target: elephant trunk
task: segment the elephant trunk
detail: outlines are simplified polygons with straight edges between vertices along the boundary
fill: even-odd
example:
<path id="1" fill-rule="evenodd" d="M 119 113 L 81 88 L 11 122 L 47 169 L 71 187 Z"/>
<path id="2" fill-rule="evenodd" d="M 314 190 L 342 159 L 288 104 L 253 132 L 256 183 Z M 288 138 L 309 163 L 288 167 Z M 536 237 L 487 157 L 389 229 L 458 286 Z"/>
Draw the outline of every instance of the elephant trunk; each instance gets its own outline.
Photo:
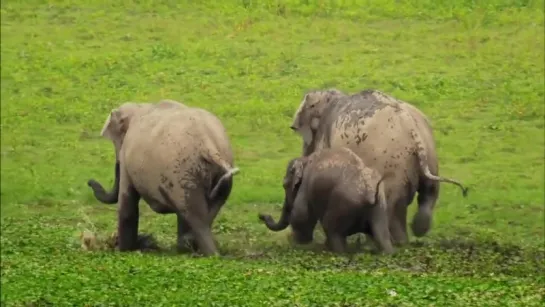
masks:
<path id="1" fill-rule="evenodd" d="M 275 222 L 273 218 L 269 215 L 267 215 L 259 214 L 259 219 L 263 221 L 269 230 L 274 231 L 281 231 L 287 228 L 289 225 L 290 210 L 288 205 L 287 204 L 286 199 L 283 206 L 282 213 L 282 214 L 278 223 Z"/>
<path id="2" fill-rule="evenodd" d="M 113 204 L 117 203 L 118 199 L 119 190 L 120 172 L 120 165 L 119 161 L 116 161 L 115 166 L 115 174 L 114 185 L 111 192 L 106 192 L 101 184 L 94 179 L 90 179 L 87 184 L 90 186 L 93 191 L 95 198 L 101 202 L 105 204 Z"/>
<path id="3" fill-rule="evenodd" d="M 306 157 L 313 153 L 315 150 L 316 152 L 316 133 L 315 131 L 311 131 L 312 139 L 310 143 L 308 144 L 307 145 L 304 141 L 303 144 L 303 157 Z"/>

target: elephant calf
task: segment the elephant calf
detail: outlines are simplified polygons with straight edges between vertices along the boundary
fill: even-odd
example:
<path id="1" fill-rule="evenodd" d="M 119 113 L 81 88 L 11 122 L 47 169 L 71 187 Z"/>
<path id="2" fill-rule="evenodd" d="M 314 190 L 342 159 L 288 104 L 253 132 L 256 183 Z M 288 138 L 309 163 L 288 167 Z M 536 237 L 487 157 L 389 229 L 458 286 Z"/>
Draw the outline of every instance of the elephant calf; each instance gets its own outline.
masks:
<path id="1" fill-rule="evenodd" d="M 303 244 L 310 243 L 313 239 L 313 232 L 319 219 L 326 235 L 326 246 L 335 252 L 343 253 L 346 249 L 346 237 L 359 232 L 367 233 L 373 238 L 379 249 L 388 254 L 393 252 L 388 223 L 387 207 L 383 181 L 385 177 L 373 169 L 367 167 L 359 157 L 348 148 L 324 149 L 313 153 L 308 156 L 292 159 L 288 164 L 283 183 L 285 198 L 280 222 L 276 223 L 270 215 L 259 214 L 259 218 L 271 231 L 280 231 L 291 225 L 293 238 L 296 243 Z"/>
<path id="2" fill-rule="evenodd" d="M 186 106 L 177 102 L 166 100 L 156 104 L 125 103 L 110 113 L 100 134 L 114 143 L 116 158 L 114 190 L 109 194 L 97 181 L 90 179 L 88 184 L 93 190 L 96 198 L 103 203 L 118 203 L 118 243 L 120 251 L 137 249 L 139 213 L 138 206 L 140 199 L 144 199 L 156 213 L 165 214 L 175 213 L 178 218 L 178 243 L 181 248 L 187 237 L 194 237 L 193 246 L 197 246 L 204 255 L 217 254 L 217 249 L 211 233 L 211 224 L 231 192 L 233 177 L 239 170 L 233 167 L 233 156 L 231 146 L 224 127 L 218 118 L 206 110 Z"/>

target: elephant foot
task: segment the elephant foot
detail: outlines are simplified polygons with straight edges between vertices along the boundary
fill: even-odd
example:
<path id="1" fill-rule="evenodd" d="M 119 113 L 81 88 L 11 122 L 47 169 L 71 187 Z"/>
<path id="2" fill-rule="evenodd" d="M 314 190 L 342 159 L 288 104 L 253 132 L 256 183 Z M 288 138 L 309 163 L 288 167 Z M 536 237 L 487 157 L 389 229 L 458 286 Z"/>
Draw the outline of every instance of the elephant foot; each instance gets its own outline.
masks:
<path id="1" fill-rule="evenodd" d="M 394 252 L 394 247 L 395 243 L 390 240 L 389 241 L 387 236 L 385 236 L 377 240 L 375 240 L 376 248 L 377 253 L 387 255 L 393 254 Z M 400 244 L 401 245 L 404 243 Z"/>
<path id="2" fill-rule="evenodd" d="M 409 241 L 407 235 L 399 234 L 397 236 L 393 236 L 391 241 L 394 246 L 396 246 L 400 247 L 406 245 L 408 242 Z"/>
<path id="3" fill-rule="evenodd" d="M 328 235 L 326 239 L 325 246 L 331 251 L 335 253 L 341 254 L 346 252 L 347 250 L 347 244 L 346 239 L 344 236 L 338 235 L 334 234 L 336 235 Z"/>
<path id="4" fill-rule="evenodd" d="M 217 242 L 213 236 L 210 227 L 204 226 L 198 224 L 194 224 L 192 228 L 196 244 L 198 248 L 199 253 L 207 257 L 210 256 L 219 256 L 219 252 L 217 246 Z"/>
<path id="5" fill-rule="evenodd" d="M 118 221 L 117 242 L 116 240 L 117 246 L 119 251 L 133 251 L 139 249 L 138 226 L 138 216 L 131 216 L 129 217 L 119 217 Z"/>
<path id="6" fill-rule="evenodd" d="M 122 232 L 118 232 L 117 242 L 116 242 L 118 250 L 122 252 L 129 251 L 134 251 L 139 249 L 138 234 L 134 235 L 131 231 L 131 233 Z"/>
<path id="7" fill-rule="evenodd" d="M 408 236 L 406 230 L 399 223 L 393 222 L 389 230 L 390 231 L 390 235 L 389 236 L 391 239 L 392 244 L 396 246 L 402 246 L 408 243 Z"/>
<path id="8" fill-rule="evenodd" d="M 313 240 L 313 233 L 307 234 L 301 232 L 293 231 L 292 231 L 289 237 L 289 240 L 293 243 L 297 244 L 302 245 L 310 244 Z"/>
<path id="9" fill-rule="evenodd" d="M 412 224 L 411 226 L 413 234 L 417 237 L 421 237 L 425 235 L 430 229 L 431 228 L 432 214 L 430 210 L 423 209 L 419 209 L 413 218 Z"/>
<path id="10" fill-rule="evenodd" d="M 178 240 L 177 245 L 177 251 L 181 253 L 189 253 L 196 252 L 200 249 L 198 249 L 198 244 L 193 234 L 185 234 L 183 237 Z"/>

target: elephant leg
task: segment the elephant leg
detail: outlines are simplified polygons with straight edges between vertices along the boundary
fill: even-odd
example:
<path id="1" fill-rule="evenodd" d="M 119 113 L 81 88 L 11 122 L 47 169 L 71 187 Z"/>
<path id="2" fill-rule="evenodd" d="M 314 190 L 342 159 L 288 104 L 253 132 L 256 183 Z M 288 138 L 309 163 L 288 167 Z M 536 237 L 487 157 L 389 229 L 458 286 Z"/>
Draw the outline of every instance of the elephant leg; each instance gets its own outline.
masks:
<path id="1" fill-rule="evenodd" d="M 304 221 L 297 221 L 291 224 L 292 232 L 292 237 L 297 244 L 307 244 L 311 243 L 314 239 L 314 231 L 318 221 L 313 218 L 311 218 Z"/>
<path id="2" fill-rule="evenodd" d="M 375 207 L 372 213 L 371 224 L 371 230 L 373 235 L 373 239 L 379 249 L 383 252 L 387 254 L 392 254 L 393 250 L 388 222 L 388 216 L 387 212 L 379 207 Z"/>
<path id="3" fill-rule="evenodd" d="M 120 193 L 118 211 L 118 246 L 120 251 L 129 251 L 138 249 L 138 235 L 139 213 L 139 207 L 138 207 L 140 196 L 134 187 L 129 182 L 127 174 L 123 172 L 120 179 Z"/>
<path id="4" fill-rule="evenodd" d="M 408 242 L 408 237 L 406 227 L 407 229 L 407 223 L 406 219 L 407 215 L 407 206 L 404 202 L 400 201 L 394 206 L 394 211 L 391 217 L 390 222 L 390 230 L 393 242 L 395 245 L 402 246 Z"/>
<path id="5" fill-rule="evenodd" d="M 206 256 L 217 255 L 218 253 L 216 245 L 214 241 L 211 229 L 211 224 L 208 219 L 209 215 L 208 206 L 204 195 L 201 191 L 195 190 L 190 193 L 187 204 L 187 211 L 183 215 L 189 226 L 192 230 L 194 236 L 199 248 L 199 251 Z"/>
<path id="6" fill-rule="evenodd" d="M 347 242 L 346 238 L 348 233 L 353 232 L 353 228 L 360 227 L 354 223 L 359 224 L 358 218 L 362 214 L 358 212 L 359 205 L 354 200 L 347 196 L 351 192 L 341 189 L 336 189 L 330 194 L 328 202 L 328 208 L 323 216 L 322 223 L 323 229 L 326 235 L 326 246 L 335 253 L 345 253 Z"/>
<path id="7" fill-rule="evenodd" d="M 178 251 L 183 252 L 188 251 L 188 247 L 192 251 L 198 251 L 198 246 L 196 242 L 191 228 L 189 224 L 181 214 L 177 214 L 177 245 Z"/>
<path id="8" fill-rule="evenodd" d="M 346 252 L 347 242 L 346 237 L 341 234 L 336 232 L 330 231 L 331 232 L 326 232 L 326 240 L 325 244 L 329 249 L 335 253 L 344 253 Z"/>
<path id="9" fill-rule="evenodd" d="M 308 204 L 305 196 L 303 192 L 299 192 L 295 199 L 292 211 L 290 217 L 290 223 L 291 225 L 293 238 L 297 244 L 307 244 L 312 242 L 314 238 L 313 234 L 318 220 L 313 215 L 309 214 L 308 209 Z"/>
<path id="10" fill-rule="evenodd" d="M 431 227 L 433 210 L 437 201 L 439 194 L 439 182 L 429 180 L 425 180 L 422 185 L 418 192 L 417 203 L 418 201 L 418 210 L 414 216 L 412 222 L 411 228 L 414 235 L 418 237 L 422 237 L 429 231 Z"/>
<path id="11" fill-rule="evenodd" d="M 214 221 L 217 216 L 223 205 L 224 204 L 216 204 L 209 209 L 207 220 L 209 225 L 211 228 Z"/>
<path id="12" fill-rule="evenodd" d="M 231 192 L 233 183 L 232 177 L 223 181 L 223 183 L 218 183 L 222 185 L 218 189 L 217 196 L 213 199 L 209 199 L 208 202 L 209 206 L 208 221 L 209 225 L 211 226 L 221 209 L 226 202 Z"/>

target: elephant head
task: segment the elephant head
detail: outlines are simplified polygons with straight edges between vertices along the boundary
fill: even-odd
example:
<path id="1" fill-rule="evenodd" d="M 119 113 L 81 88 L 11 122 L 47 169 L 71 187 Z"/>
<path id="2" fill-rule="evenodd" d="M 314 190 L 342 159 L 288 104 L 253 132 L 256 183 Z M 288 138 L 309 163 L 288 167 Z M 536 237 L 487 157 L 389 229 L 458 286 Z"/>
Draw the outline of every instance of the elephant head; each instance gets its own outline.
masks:
<path id="1" fill-rule="evenodd" d="M 289 161 L 283 181 L 283 186 L 285 194 L 281 217 L 277 224 L 270 215 L 259 214 L 259 218 L 264 222 L 269 230 L 276 231 L 280 231 L 286 229 L 289 224 L 291 211 L 292 211 L 294 202 L 302 182 L 304 170 L 307 164 L 307 157 L 302 157 L 300 158 L 296 158 Z"/>
<path id="2" fill-rule="evenodd" d="M 99 182 L 91 178 L 87 183 L 92 189 L 96 199 L 106 204 L 115 204 L 118 200 L 120 173 L 120 168 L 119 153 L 121 149 L 125 135 L 129 127 L 130 120 L 136 115 L 142 113 L 151 108 L 152 104 L 143 104 L 128 102 L 123 104 L 118 108 L 112 110 L 108 116 L 104 125 L 101 131 L 101 136 L 109 139 L 113 142 L 115 149 L 116 162 L 115 165 L 115 174 L 114 185 L 111 192 L 107 192 Z"/>
<path id="3" fill-rule="evenodd" d="M 295 113 L 292 124 L 291 124 L 290 128 L 298 133 L 302 136 L 304 142 L 303 147 L 303 155 L 306 156 L 313 152 L 314 138 L 322 117 L 327 106 L 336 101 L 345 94 L 336 89 L 331 89 L 329 90 L 318 90 L 307 92 L 301 102 L 299 107 Z"/>
<path id="4" fill-rule="evenodd" d="M 151 105 L 149 104 L 127 103 L 123 103 L 119 108 L 113 109 L 107 118 L 101 131 L 100 135 L 110 140 L 114 143 L 116 157 L 116 161 L 119 161 L 119 154 L 126 132 L 128 131 L 130 122 L 136 115 L 141 114 L 145 111 L 150 109 Z"/>

